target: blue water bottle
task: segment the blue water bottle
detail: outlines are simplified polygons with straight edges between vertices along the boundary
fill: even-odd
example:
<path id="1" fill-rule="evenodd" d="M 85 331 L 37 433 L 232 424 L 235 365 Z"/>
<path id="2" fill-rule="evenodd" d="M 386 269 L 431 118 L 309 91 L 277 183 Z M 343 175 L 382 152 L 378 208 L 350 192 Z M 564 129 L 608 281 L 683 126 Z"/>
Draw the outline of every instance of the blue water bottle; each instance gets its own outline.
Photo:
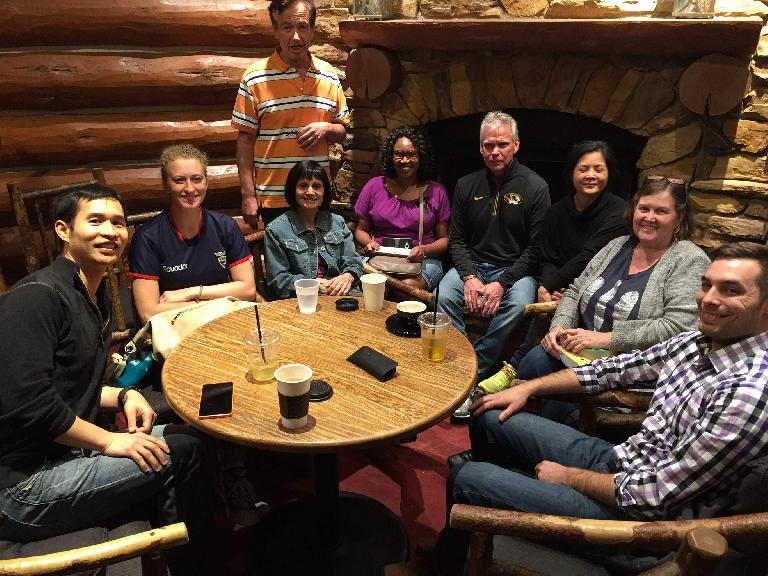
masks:
<path id="1" fill-rule="evenodd" d="M 131 355 L 127 361 L 124 371 L 116 380 L 114 384 L 117 387 L 129 387 L 136 386 L 144 377 L 153 363 L 152 349 L 149 348 Z"/>

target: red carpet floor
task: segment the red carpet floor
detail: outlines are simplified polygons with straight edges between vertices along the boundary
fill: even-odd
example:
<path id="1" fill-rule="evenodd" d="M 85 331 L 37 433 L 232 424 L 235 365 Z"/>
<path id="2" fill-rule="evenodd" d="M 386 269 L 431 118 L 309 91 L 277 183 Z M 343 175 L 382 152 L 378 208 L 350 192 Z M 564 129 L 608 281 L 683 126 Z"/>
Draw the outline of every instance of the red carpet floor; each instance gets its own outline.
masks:
<path id="1" fill-rule="evenodd" d="M 421 433 L 414 442 L 374 449 L 362 452 L 351 452 L 340 456 L 340 466 L 341 490 L 360 493 L 374 498 L 384 504 L 401 519 L 408 534 L 412 550 L 420 543 L 429 544 L 434 542 L 445 521 L 445 483 L 448 472 L 446 457 L 469 448 L 467 426 L 451 424 L 447 419 L 439 424 Z"/>
<path id="2" fill-rule="evenodd" d="M 423 432 L 412 442 L 359 451 L 344 452 L 339 455 L 340 490 L 370 496 L 385 505 L 402 520 L 409 538 L 411 553 L 420 545 L 431 546 L 445 523 L 445 485 L 448 472 L 446 457 L 469 448 L 467 426 L 451 424 L 447 419 L 437 425 Z M 250 472 L 266 500 L 277 507 L 282 502 L 313 492 L 312 463 L 309 457 L 279 454 L 268 454 L 255 457 Z M 247 529 L 233 534 L 223 517 L 220 523 L 220 542 L 227 551 L 223 556 L 227 558 L 223 573 L 227 576 L 241 576 L 245 574 L 245 556 L 249 535 Z"/>

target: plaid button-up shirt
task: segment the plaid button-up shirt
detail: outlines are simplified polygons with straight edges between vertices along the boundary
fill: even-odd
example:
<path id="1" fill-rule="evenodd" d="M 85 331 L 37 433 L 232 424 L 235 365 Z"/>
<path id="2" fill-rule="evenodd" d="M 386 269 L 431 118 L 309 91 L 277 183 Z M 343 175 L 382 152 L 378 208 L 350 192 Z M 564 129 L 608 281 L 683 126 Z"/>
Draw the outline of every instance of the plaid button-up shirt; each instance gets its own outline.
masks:
<path id="1" fill-rule="evenodd" d="M 585 392 L 594 393 L 612 388 L 651 387 L 655 390 L 641 431 L 614 448 L 618 472 L 614 476 L 617 504 L 629 515 L 643 519 L 672 518 L 681 505 L 706 491 L 725 491 L 742 477 L 746 463 L 768 453 L 768 331 L 713 352 L 710 340 L 699 332 L 686 332 L 646 350 L 603 359 L 575 370 Z"/>

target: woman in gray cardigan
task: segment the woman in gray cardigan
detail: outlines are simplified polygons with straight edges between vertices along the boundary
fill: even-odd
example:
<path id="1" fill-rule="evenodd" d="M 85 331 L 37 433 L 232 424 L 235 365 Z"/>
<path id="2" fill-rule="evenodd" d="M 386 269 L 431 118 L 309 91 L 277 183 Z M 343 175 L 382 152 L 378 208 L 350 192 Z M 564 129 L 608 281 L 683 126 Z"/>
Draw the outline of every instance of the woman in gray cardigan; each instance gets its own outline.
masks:
<path id="1" fill-rule="evenodd" d="M 698 319 L 695 294 L 710 260 L 702 250 L 687 240 L 689 224 L 684 186 L 664 178 L 648 179 L 631 201 L 627 215 L 633 234 L 615 239 L 598 252 L 583 272 L 564 293 L 548 331 L 540 345 L 531 350 L 518 365 L 517 378 L 524 380 L 535 378 L 563 368 L 560 358 L 562 348 L 577 354 L 587 348 L 604 348 L 616 352 L 644 349 L 682 332 L 696 328 Z M 561 422 L 572 409 L 557 401 L 548 401 L 541 414 Z"/>

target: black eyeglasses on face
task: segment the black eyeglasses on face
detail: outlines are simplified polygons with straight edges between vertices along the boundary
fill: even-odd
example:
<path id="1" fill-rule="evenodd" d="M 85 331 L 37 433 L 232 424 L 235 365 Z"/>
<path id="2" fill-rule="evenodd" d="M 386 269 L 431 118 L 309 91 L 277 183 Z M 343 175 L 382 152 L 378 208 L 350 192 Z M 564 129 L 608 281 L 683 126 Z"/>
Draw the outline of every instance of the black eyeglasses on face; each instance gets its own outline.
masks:
<path id="1" fill-rule="evenodd" d="M 418 153 L 415 151 L 393 151 L 393 157 L 398 160 L 409 159 L 415 159 L 418 157 Z"/>

